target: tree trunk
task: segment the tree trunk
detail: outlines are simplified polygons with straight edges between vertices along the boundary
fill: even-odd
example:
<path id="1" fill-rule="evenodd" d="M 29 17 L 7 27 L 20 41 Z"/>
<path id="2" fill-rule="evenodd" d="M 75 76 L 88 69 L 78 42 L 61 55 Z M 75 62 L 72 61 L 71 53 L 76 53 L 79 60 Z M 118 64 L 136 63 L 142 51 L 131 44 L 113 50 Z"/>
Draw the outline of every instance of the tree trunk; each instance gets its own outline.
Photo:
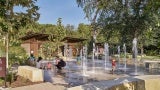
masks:
<path id="1" fill-rule="evenodd" d="M 57 45 L 58 52 L 57 50 L 59 56 L 59 45 Z"/>

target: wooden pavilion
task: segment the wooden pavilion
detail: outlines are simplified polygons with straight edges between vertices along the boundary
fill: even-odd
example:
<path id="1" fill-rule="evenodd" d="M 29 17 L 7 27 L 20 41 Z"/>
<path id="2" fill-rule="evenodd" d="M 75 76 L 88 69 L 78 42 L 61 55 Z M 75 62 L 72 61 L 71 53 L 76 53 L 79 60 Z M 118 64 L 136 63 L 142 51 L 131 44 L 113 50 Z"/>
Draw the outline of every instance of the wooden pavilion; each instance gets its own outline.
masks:
<path id="1" fill-rule="evenodd" d="M 42 49 L 42 44 L 50 40 L 48 39 L 49 35 L 50 34 L 35 33 L 29 32 L 24 36 L 19 39 L 23 41 L 21 45 L 26 51 L 28 56 L 29 54 L 29 57 L 31 53 L 32 54 L 37 57 L 41 54 L 39 54 L 40 49 Z M 77 55 L 77 49 L 80 49 L 81 48 L 81 44 L 80 46 L 78 46 L 79 44 L 77 43 L 80 43 L 84 41 L 85 40 L 87 39 L 78 38 L 70 37 L 65 37 L 65 38 L 61 40 L 61 42 L 65 42 L 63 43 L 65 44 L 60 47 L 61 49 L 62 55 L 64 55 L 64 47 L 67 42 L 68 47 L 72 48 L 73 54 L 74 56 Z"/>
<path id="2" fill-rule="evenodd" d="M 98 54 L 103 54 L 104 52 L 104 43 L 97 43 L 99 42 L 95 43 L 96 48 L 98 48 L 98 50 L 97 54 L 100 55 Z"/>
<path id="3" fill-rule="evenodd" d="M 62 52 L 64 57 L 64 50 L 66 43 L 68 47 L 68 48 L 72 48 L 73 57 L 74 56 L 75 56 L 80 53 L 81 52 L 79 52 L 82 47 L 83 47 L 82 44 L 83 40 L 84 41 L 88 39 L 80 38 L 70 37 L 66 37 L 60 41 L 64 42 L 64 44 L 62 48 L 63 49 Z"/>
<path id="4" fill-rule="evenodd" d="M 48 40 L 49 35 L 48 34 L 36 33 L 29 32 L 24 36 L 19 39 L 23 41 L 21 45 L 26 51 L 27 53 L 27 55 L 33 54 L 34 56 L 38 56 L 39 53 L 38 53 L 41 47 L 42 43 L 47 42 L 45 41 L 49 41 Z"/>

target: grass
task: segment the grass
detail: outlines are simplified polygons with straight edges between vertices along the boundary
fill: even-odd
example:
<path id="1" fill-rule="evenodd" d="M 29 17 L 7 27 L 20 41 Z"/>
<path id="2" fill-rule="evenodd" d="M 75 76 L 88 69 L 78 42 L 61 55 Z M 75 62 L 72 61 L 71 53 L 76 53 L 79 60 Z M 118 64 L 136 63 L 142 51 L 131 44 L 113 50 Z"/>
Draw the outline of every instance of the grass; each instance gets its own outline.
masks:
<path id="1" fill-rule="evenodd" d="M 160 60 L 160 55 L 154 56 L 150 56 L 142 55 L 142 60 Z M 127 57 L 125 58 L 132 59 L 132 54 L 131 53 L 127 53 L 126 56 Z M 138 55 L 137 58 L 139 60 L 141 60 L 141 55 Z M 124 58 L 124 54 L 121 54 L 120 58 Z M 118 55 L 116 53 L 114 56 L 118 57 Z"/>
<path id="2" fill-rule="evenodd" d="M 153 60 L 160 60 L 160 56 L 146 56 L 142 57 L 142 59 Z"/>

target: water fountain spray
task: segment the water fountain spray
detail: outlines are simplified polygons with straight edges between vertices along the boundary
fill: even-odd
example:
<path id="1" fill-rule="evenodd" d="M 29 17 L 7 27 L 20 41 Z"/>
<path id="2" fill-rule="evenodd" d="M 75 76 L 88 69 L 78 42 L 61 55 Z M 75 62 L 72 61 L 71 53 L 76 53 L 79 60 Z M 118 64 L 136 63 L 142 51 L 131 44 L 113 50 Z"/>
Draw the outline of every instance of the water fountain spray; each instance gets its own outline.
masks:
<path id="1" fill-rule="evenodd" d="M 83 76 L 86 76 L 87 66 L 87 46 L 84 46 L 83 49 L 83 59 L 81 60 L 83 60 L 82 64 L 83 72 Z"/>
<path id="2" fill-rule="evenodd" d="M 93 37 L 94 42 L 93 43 L 93 47 L 92 60 L 92 72 L 95 73 L 95 56 L 96 48 L 95 44 L 96 40 L 96 30 L 94 30 L 93 34 L 94 32 Z"/>
<path id="3" fill-rule="evenodd" d="M 99 49 L 97 45 L 96 50 L 97 60 L 98 62 L 98 59 Z"/>
<path id="4" fill-rule="evenodd" d="M 137 46 L 137 38 L 134 38 L 132 43 L 133 45 L 132 49 L 133 55 L 133 57 L 132 57 L 134 61 L 135 67 L 135 74 L 137 74 L 137 53 L 138 55 Z"/>
<path id="5" fill-rule="evenodd" d="M 81 49 L 80 52 L 81 63 L 81 67 L 83 67 L 83 61 L 82 63 L 83 55 L 83 49 Z"/>
<path id="6" fill-rule="evenodd" d="M 118 55 L 118 69 L 120 69 L 120 46 L 117 47 Z"/>
<path id="7" fill-rule="evenodd" d="M 126 72 L 126 67 L 127 69 L 126 62 L 127 64 L 126 59 L 126 46 L 127 45 L 123 44 L 123 48 L 124 56 L 124 72 Z"/>
<path id="8" fill-rule="evenodd" d="M 106 43 L 104 44 L 105 50 L 104 49 L 105 59 L 105 71 L 107 68 L 107 61 L 109 61 L 109 47 L 108 43 Z"/>

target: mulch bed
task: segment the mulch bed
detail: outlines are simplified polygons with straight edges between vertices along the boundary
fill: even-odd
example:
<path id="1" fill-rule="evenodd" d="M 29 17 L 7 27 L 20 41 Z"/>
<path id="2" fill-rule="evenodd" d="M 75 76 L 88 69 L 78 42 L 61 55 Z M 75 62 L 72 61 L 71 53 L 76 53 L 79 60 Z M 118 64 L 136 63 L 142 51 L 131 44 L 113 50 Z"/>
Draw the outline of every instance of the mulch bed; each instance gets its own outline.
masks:
<path id="1" fill-rule="evenodd" d="M 44 82 L 32 82 L 28 79 L 26 79 L 20 76 L 17 76 L 17 78 L 13 83 L 12 81 L 11 86 L 12 88 L 17 87 L 25 86 L 30 85 L 42 83 Z"/>
<path id="2" fill-rule="evenodd" d="M 26 79 L 20 76 L 17 76 L 16 80 L 14 81 L 10 84 L 9 83 L 9 87 L 13 87 L 12 88 L 24 86 L 37 84 L 42 83 L 44 82 L 32 82 L 28 79 Z"/>

